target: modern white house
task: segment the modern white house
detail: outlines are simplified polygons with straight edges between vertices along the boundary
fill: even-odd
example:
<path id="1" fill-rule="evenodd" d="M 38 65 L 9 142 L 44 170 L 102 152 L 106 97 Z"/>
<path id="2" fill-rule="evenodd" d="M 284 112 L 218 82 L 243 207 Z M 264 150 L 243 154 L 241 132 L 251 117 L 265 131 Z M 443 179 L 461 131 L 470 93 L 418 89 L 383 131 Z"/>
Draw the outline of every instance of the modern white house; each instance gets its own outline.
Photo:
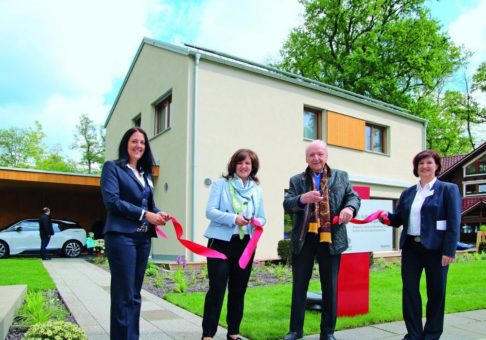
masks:
<path id="1" fill-rule="evenodd" d="M 283 197 L 291 176 L 305 169 L 305 147 L 313 139 L 323 139 L 329 146 L 329 166 L 347 171 L 354 185 L 369 186 L 371 198 L 396 200 L 403 189 L 417 182 L 412 173 L 412 157 L 425 147 L 426 120 L 407 114 L 403 109 L 344 90 L 223 53 L 189 45 L 182 47 L 146 38 L 141 43 L 106 121 L 106 159 L 116 159 L 118 145 L 123 133 L 132 126 L 141 126 L 147 133 L 159 170 L 154 179 L 156 201 L 159 208 L 178 218 L 185 228 L 184 238 L 206 245 L 203 234 L 208 222 L 204 214 L 211 183 L 225 172 L 230 156 L 239 148 L 250 148 L 258 154 L 260 161 L 259 177 L 264 196 L 267 223 L 256 253 L 256 260 L 277 259 L 277 242 L 283 238 L 284 220 Z M 187 251 L 177 242 L 172 228 L 169 224 L 165 229 L 170 240 L 153 239 L 152 258 L 162 260 L 174 260 L 179 255 L 190 261 L 206 260 Z"/>

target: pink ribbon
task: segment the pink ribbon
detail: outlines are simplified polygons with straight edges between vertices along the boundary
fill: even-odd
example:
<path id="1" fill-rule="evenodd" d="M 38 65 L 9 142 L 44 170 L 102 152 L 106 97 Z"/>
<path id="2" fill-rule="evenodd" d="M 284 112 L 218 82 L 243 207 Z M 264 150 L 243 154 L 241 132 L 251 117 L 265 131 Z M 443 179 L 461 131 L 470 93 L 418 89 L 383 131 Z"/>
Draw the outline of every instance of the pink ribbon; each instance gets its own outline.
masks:
<path id="1" fill-rule="evenodd" d="M 228 259 L 226 255 L 213 249 L 208 248 L 199 244 L 182 238 L 183 233 L 183 229 L 179 221 L 175 217 L 169 216 L 169 220 L 172 221 L 178 241 L 187 249 L 196 254 L 210 258 L 217 258 L 225 260 Z M 263 232 L 263 229 L 259 220 L 252 218 L 251 223 L 256 226 L 254 233 L 239 259 L 239 264 L 240 268 L 245 269 L 247 266 L 254 252 L 260 237 Z M 168 239 L 167 235 L 161 230 L 160 226 L 155 226 L 156 233 L 163 238 Z"/>
<path id="2" fill-rule="evenodd" d="M 390 221 L 386 215 L 385 211 L 380 210 L 373 213 L 368 216 L 364 219 L 358 219 L 354 218 L 350 220 L 351 223 L 356 224 L 365 224 L 381 218 L 383 224 L 389 225 Z M 339 216 L 334 216 L 333 219 L 333 224 L 338 224 L 339 220 Z"/>
<path id="3" fill-rule="evenodd" d="M 240 255 L 239 264 L 240 268 L 245 269 L 247 266 L 254 252 L 261 235 L 263 233 L 263 229 L 259 220 L 252 218 L 250 222 L 255 226 L 256 226 L 252 236 L 250 239 L 241 256 Z"/>

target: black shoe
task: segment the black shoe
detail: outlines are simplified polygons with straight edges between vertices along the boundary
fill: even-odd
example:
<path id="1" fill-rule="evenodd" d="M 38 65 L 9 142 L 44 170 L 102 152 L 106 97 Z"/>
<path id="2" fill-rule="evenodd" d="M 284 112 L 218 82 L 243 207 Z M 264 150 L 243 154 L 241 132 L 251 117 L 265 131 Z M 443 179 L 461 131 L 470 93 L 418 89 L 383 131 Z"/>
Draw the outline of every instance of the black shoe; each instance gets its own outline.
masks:
<path id="1" fill-rule="evenodd" d="M 238 336 L 236 338 L 232 338 L 228 333 L 226 337 L 227 339 L 228 340 L 242 340 L 242 338 Z"/>
<path id="2" fill-rule="evenodd" d="M 289 332 L 284 336 L 283 340 L 295 340 L 303 338 L 303 332 Z"/>
<path id="3" fill-rule="evenodd" d="M 321 334 L 319 339 L 322 340 L 336 340 L 336 339 L 333 334 Z"/>
<path id="4" fill-rule="evenodd" d="M 51 258 L 45 257 L 47 258 L 42 258 L 42 260 L 51 260 Z"/>

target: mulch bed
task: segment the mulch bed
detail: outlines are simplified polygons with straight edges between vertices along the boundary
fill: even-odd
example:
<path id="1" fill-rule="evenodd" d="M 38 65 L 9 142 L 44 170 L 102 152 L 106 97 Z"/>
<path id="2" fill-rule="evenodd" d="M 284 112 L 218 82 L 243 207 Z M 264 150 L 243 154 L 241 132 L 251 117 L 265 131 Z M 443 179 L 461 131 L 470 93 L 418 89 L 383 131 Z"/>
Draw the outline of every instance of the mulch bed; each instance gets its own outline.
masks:
<path id="1" fill-rule="evenodd" d="M 21 340 L 24 336 L 27 331 L 28 331 L 29 327 L 23 326 L 21 325 L 21 321 L 17 316 L 13 322 L 9 329 L 9 331 L 5 339 L 6 340 Z M 57 290 L 50 290 L 45 293 L 51 299 L 57 299 L 56 305 L 60 306 L 64 306 L 65 309 L 69 312 L 59 294 Z M 65 321 L 77 324 L 77 323 L 73 316 L 69 313 L 64 320 Z"/>

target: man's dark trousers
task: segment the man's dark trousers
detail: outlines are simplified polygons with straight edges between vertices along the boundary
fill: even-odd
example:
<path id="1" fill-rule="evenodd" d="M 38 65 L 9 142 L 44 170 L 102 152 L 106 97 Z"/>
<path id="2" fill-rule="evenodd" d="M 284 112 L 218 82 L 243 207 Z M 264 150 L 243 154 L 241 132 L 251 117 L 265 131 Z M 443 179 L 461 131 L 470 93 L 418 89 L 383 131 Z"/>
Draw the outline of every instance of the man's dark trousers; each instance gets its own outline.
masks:
<path id="1" fill-rule="evenodd" d="M 47 236 L 45 236 L 41 237 L 41 246 L 40 253 L 41 259 L 46 259 L 47 257 L 47 251 L 46 249 L 50 241 L 51 236 L 49 235 Z"/>
<path id="2" fill-rule="evenodd" d="M 306 297 L 309 283 L 312 273 L 315 257 L 318 262 L 322 294 L 322 306 L 320 332 L 324 335 L 334 333 L 337 316 L 337 284 L 341 255 L 331 255 L 329 251 L 329 243 L 320 243 L 318 234 L 307 233 L 305 241 L 300 254 L 292 254 L 292 270 L 293 274 L 292 297 L 292 304 L 290 326 L 290 331 L 302 334 L 303 330 L 305 311 Z"/>

